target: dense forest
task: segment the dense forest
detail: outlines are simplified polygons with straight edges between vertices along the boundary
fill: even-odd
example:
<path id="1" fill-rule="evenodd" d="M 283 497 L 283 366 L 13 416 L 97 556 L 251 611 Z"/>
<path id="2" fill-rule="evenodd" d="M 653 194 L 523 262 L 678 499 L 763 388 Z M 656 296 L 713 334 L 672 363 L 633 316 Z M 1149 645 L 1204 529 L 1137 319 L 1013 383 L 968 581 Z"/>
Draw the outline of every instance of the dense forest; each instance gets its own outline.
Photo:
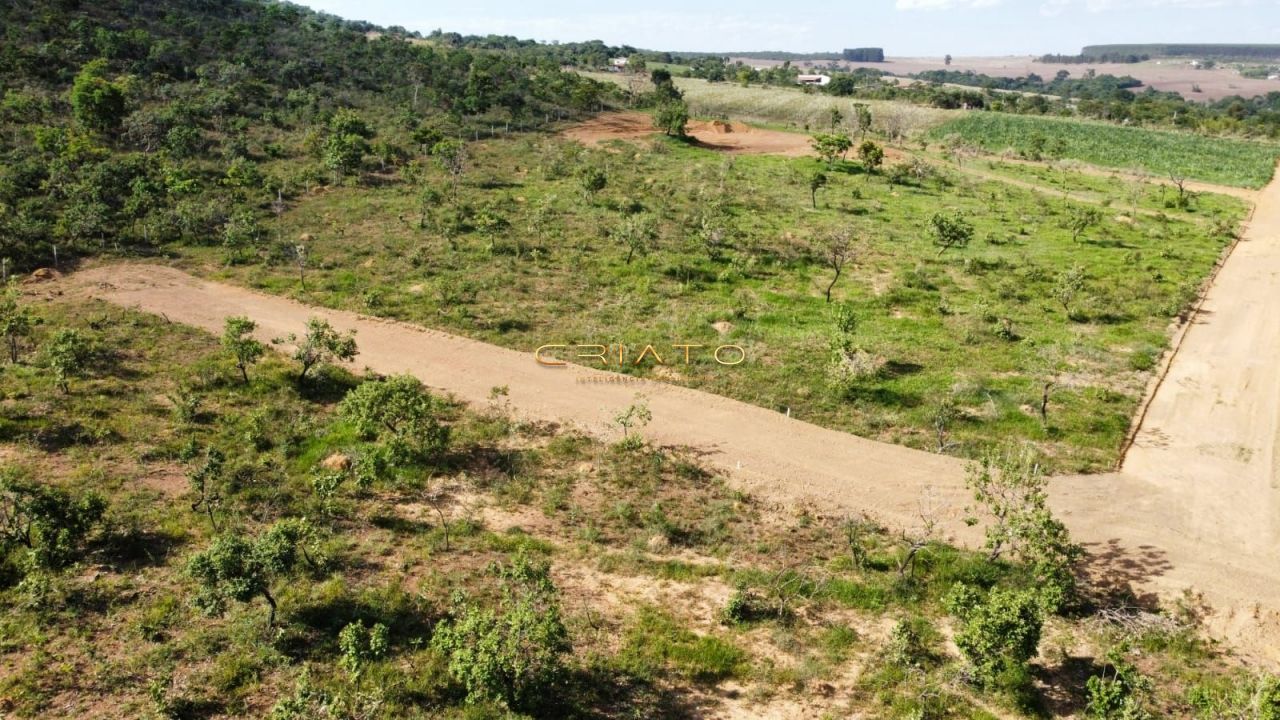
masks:
<path id="1" fill-rule="evenodd" d="M 110 245 L 146 248 L 175 240 L 249 246 L 264 240 L 259 220 L 284 208 L 294 194 L 314 184 L 343 182 L 370 155 L 384 171 L 430 151 L 445 140 L 496 125 L 530 127 L 567 113 L 598 108 L 608 88 L 562 69 L 551 54 L 496 52 L 431 43 L 284 3 L 109 0 L 91 3 L 68 0 L 59 3 L 21 2 L 0 5 L 4 39 L 0 47 L 0 255 L 19 267 L 43 264 Z M 288 174 L 263 172 L 260 162 L 283 159 Z"/>
<path id="2" fill-rule="evenodd" d="M 1193 57 L 1229 60 L 1234 59 L 1269 59 L 1280 58 L 1280 45 L 1272 44 L 1113 44 L 1084 46 L 1082 56 L 1144 55 L 1151 57 Z"/>

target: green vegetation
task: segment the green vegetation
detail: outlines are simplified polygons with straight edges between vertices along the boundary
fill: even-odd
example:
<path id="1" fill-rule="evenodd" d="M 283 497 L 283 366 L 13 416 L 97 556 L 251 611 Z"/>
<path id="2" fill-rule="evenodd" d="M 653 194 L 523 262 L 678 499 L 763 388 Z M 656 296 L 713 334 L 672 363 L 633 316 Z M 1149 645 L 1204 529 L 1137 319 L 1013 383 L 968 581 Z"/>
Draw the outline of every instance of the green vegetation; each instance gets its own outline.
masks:
<path id="1" fill-rule="evenodd" d="M 1128 169 L 1137 168 L 1159 176 L 1174 175 L 1237 187 L 1260 188 L 1271 179 L 1280 150 L 1280 146 L 1248 141 L 1053 118 L 1021 116 L 996 113 L 969 113 L 933 128 L 928 135 L 939 140 L 955 135 L 995 153 L 1010 150 L 1038 159 L 1045 155 L 1073 159 L 1104 167 Z"/>
<path id="2" fill-rule="evenodd" d="M 1072 229 L 1083 202 L 1063 201 L 1055 184 L 1042 193 L 949 170 L 922 159 L 893 158 L 883 176 L 871 161 L 733 157 L 663 138 L 650 145 L 589 149 L 554 138 L 531 137 L 467 143 L 467 165 L 460 177 L 432 165 L 378 188 L 344 187 L 298 199 L 271 230 L 284 240 L 262 249 L 259 263 L 225 266 L 220 249 L 172 247 L 193 270 L 304 300 L 443 328 L 520 350 L 561 342 L 621 343 L 634 350 L 621 372 L 658 378 L 655 359 L 631 363 L 645 345 L 656 344 L 667 367 L 662 377 L 869 437 L 937 451 L 936 408 L 951 402 L 945 451 L 975 457 L 1002 438 L 1034 441 L 1059 469 L 1098 469 L 1111 464 L 1151 366 L 1133 367 L 1131 357 L 1160 352 L 1169 320 L 1181 312 L 1235 230 L 1242 202 L 1203 195 L 1181 210 L 1158 204 L 1160 188 L 1144 187 L 1138 205 L 1161 213 L 1129 213 L 1129 186 L 1061 171 L 1057 182 L 1087 182 L 1091 196 L 1117 206 L 1081 233 Z M 672 353 L 671 344 L 735 342 L 748 350 L 748 362 L 730 369 L 696 353 L 688 364 Z M 858 320 L 855 353 L 832 362 L 829 305 L 846 304 Z M 283 247 L 307 237 L 310 265 L 305 291 Z M 1078 266 L 1085 272 L 1065 313 L 1058 295 L 1059 277 Z M 1046 382 L 1053 383 L 1048 423 L 1037 412 Z M 943 215 L 946 245 L 936 245 L 930 217 Z"/>
<path id="3" fill-rule="evenodd" d="M 1007 518 L 1000 557 L 946 547 L 927 528 L 891 533 L 868 521 L 773 509 L 725 486 L 686 455 L 651 448 L 642 440 L 612 446 L 508 417 L 499 404 L 467 411 L 405 379 L 356 378 L 330 365 L 298 386 L 296 363 L 271 352 L 261 358 L 247 381 L 219 338 L 136 313 L 70 297 L 38 302 L 17 297 L 34 321 L 32 342 L 40 349 L 60 332 L 75 331 L 101 350 L 69 395 L 30 356 L 0 372 L 0 448 L 5 459 L 0 492 L 4 562 L 0 567 L 0 695 L 13 718 L 91 712 L 103 702 L 127 716 L 333 717 L 686 717 L 741 702 L 754 712 L 801 701 L 825 714 L 987 718 L 991 712 L 1037 714 L 1050 697 L 1096 712 L 1206 717 L 1276 699 L 1274 678 L 1231 669 L 1178 614 L 1123 616 L 1124 621 L 1051 614 L 1038 564 L 1050 536 L 1032 529 L 1045 517 L 1034 473 L 1015 483 L 1029 503 L 979 501 L 985 512 Z M 400 458 L 392 471 L 357 483 L 360 457 L 394 438 L 414 418 L 448 429 L 443 452 Z M 393 393 L 390 415 L 373 418 L 368 394 Z M 340 479 L 322 492 L 315 481 L 318 466 Z M 959 653 L 946 651 L 950 612 Z M 839 332 L 859 334 L 857 323 L 844 319 Z"/>

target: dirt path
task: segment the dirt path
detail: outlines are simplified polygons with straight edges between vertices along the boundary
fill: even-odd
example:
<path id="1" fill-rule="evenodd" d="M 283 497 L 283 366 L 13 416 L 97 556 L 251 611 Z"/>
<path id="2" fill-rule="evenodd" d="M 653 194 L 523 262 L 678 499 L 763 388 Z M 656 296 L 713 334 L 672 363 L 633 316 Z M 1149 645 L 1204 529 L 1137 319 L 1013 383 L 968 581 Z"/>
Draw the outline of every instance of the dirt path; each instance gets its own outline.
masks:
<path id="1" fill-rule="evenodd" d="M 1211 294 L 1210 311 L 1193 332 L 1152 408 L 1122 474 L 1054 479 L 1051 503 L 1093 553 L 1092 572 L 1108 580 L 1167 597 L 1194 590 L 1214 609 L 1206 619 L 1210 627 L 1253 656 L 1280 665 L 1280 563 L 1277 558 L 1274 444 L 1280 387 L 1280 325 L 1262 323 L 1280 291 L 1280 183 L 1272 187 L 1239 252 Z M 615 438 L 610 419 L 642 393 L 654 415 L 644 435 L 659 444 L 692 448 L 738 486 L 779 503 L 810 503 L 829 512 L 870 512 L 896 527 L 917 525 L 922 507 L 943 518 L 946 536 L 965 544 L 977 541 L 976 531 L 964 525 L 964 464 L 956 459 L 873 441 L 811 425 L 768 410 L 698 391 L 647 381 L 630 384 L 607 382 L 620 376 L 574 366 L 556 369 L 537 365 L 532 355 L 405 324 L 313 307 L 238 287 L 199 280 L 175 269 L 152 265 L 121 264 L 91 268 L 60 282 L 65 288 L 218 332 L 226 315 L 243 314 L 257 321 L 264 340 L 300 330 L 310 316 L 327 316 L 337 327 L 356 329 L 361 353 L 354 364 L 384 373 L 408 372 L 471 403 L 485 403 L 493 386 L 508 385 L 513 409 L 522 416 L 569 423 L 598 436 Z"/>
<path id="2" fill-rule="evenodd" d="M 687 124 L 686 131 L 699 147 L 731 154 L 768 154 L 795 157 L 815 155 L 810 143 L 810 136 L 806 134 L 765 129 L 738 122 L 706 121 L 693 120 Z M 605 113 L 569 127 L 563 132 L 563 136 L 591 146 L 612 140 L 636 141 L 654 136 L 658 131 L 654 129 L 651 115 L 639 112 L 622 112 L 618 113 Z"/>

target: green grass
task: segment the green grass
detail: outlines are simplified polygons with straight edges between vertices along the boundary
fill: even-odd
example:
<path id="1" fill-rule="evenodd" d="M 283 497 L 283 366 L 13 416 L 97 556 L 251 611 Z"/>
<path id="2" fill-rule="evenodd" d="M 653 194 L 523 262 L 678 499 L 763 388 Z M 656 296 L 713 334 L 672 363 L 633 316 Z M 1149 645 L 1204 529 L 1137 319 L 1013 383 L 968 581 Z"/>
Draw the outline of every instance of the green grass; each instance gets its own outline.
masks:
<path id="1" fill-rule="evenodd" d="M 1025 116 L 988 112 L 972 112 L 932 128 L 928 135 L 935 140 L 957 135 L 988 150 L 998 152 L 1010 149 L 1023 154 L 1034 151 L 1037 139 L 1057 155 L 1105 167 L 1142 169 L 1165 177 L 1171 172 L 1193 179 L 1239 187 L 1260 188 L 1271 179 L 1280 150 L 1280 145 L 1234 139 L 1199 136 L 1192 134 L 1048 117 Z"/>
<path id="2" fill-rule="evenodd" d="M 703 389 L 865 437 L 937 451 L 933 420 L 940 402 L 954 402 L 960 412 L 949 429 L 948 452 L 972 456 L 1004 440 L 1036 443 L 1060 469 L 1095 470 L 1110 466 L 1146 381 L 1150 363 L 1131 365 L 1130 358 L 1165 346 L 1167 327 L 1222 251 L 1226 238 L 1214 226 L 1235 224 L 1243 209 L 1240 203 L 1215 201 L 1134 221 L 1108 213 L 1076 243 L 1066 225 L 1074 206 L 1050 195 L 957 174 L 914 186 L 894 186 L 851 165 L 831 172 L 817 210 L 810 208 L 805 176 L 820 167 L 815 159 L 724 155 L 674 142 L 589 150 L 552 138 L 526 137 L 476 143 L 457 205 L 474 219 L 450 240 L 438 222 L 453 211 L 447 202 L 432 208 L 423 229 L 418 189 L 395 183 L 376 190 L 346 187 L 302 197 L 283 218 L 280 237 L 313 236 L 307 293 L 302 293 L 287 261 L 227 267 L 218 249 L 181 249 L 191 269 L 309 302 L 403 319 L 528 352 L 546 343 L 655 344 L 670 362 L 673 343 L 738 344 L 747 349 L 749 361 L 734 368 L 716 364 L 707 353 L 657 372 L 648 362 L 620 370 Z M 821 293 L 832 272 L 820 261 L 823 242 L 841 228 L 860 238 L 864 249 L 834 289 L 834 300 L 850 305 L 859 320 L 854 343 L 887 362 L 884 371 L 842 395 L 828 384 L 832 314 Z M 962 214 L 976 227 L 969 248 L 939 253 L 927 234 L 928 219 L 937 211 Z M 628 213 L 638 210 L 652 217 L 659 233 L 652 249 L 626 263 L 626 249 L 612 238 Z M 1077 264 L 1089 276 L 1074 317 L 1069 320 L 1052 293 L 1057 277 Z M 605 169 L 609 184 L 597 197 L 585 198 L 578 176 L 587 165 Z M 1047 426 L 1033 411 L 1046 378 L 1056 381 Z M 701 240 L 703 215 L 718 229 L 723 246 L 713 254 Z"/>

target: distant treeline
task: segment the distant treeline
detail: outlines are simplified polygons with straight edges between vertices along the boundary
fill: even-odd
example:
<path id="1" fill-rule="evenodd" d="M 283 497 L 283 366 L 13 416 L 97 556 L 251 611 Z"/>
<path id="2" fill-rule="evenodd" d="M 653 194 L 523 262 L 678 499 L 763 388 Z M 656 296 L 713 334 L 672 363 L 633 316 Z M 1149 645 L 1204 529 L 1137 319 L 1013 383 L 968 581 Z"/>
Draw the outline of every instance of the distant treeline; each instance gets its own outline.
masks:
<path id="1" fill-rule="evenodd" d="M 1100 54 L 1084 54 L 1074 55 L 1046 54 L 1038 57 L 1036 62 L 1058 64 L 1086 64 L 1109 63 L 1139 63 L 1150 59 L 1149 55 L 1145 54 L 1108 52 Z"/>
<path id="2" fill-rule="evenodd" d="M 1089 69 L 1079 78 L 1072 78 L 1067 70 L 1060 70 L 1052 80 L 1046 80 L 1036 73 L 1017 78 L 990 76 L 969 71 L 933 70 L 913 74 L 916 79 L 932 82 L 971 86 L 988 89 L 1041 93 L 1071 98 L 1109 98 L 1122 97 L 1116 91 L 1139 87 L 1144 83 L 1131 76 L 1098 75 Z"/>
<path id="3" fill-rule="evenodd" d="M 1085 46 L 1081 54 L 1085 56 L 1120 55 L 1144 55 L 1152 57 L 1191 57 L 1225 59 L 1271 59 L 1280 58 L 1280 44 L 1146 44 L 1124 45 L 1117 44 Z"/>
<path id="4" fill-rule="evenodd" d="M 885 58 L 884 52 L 882 48 L 845 48 L 841 54 L 841 59 L 852 62 L 884 62 Z"/>

